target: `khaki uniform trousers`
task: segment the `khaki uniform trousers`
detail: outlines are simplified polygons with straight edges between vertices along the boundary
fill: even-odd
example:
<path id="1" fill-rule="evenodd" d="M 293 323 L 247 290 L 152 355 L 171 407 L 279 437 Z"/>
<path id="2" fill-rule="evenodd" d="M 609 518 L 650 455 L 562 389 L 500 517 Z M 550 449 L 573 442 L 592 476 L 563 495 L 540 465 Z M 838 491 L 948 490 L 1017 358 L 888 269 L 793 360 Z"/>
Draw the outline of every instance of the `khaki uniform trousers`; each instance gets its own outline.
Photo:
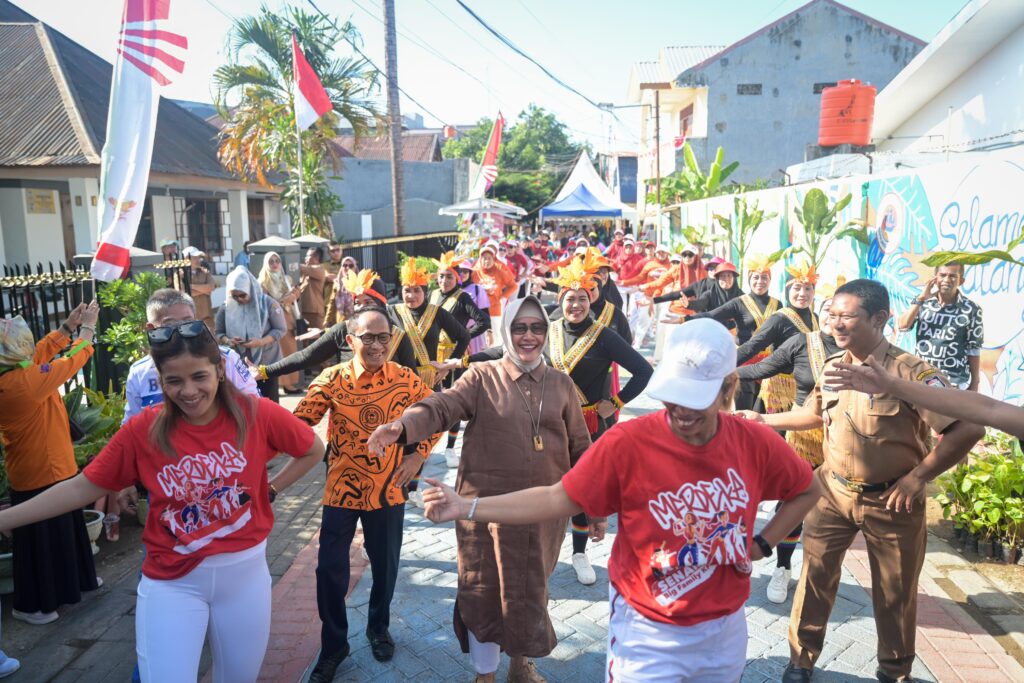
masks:
<path id="1" fill-rule="evenodd" d="M 926 543 L 925 507 L 923 501 L 916 501 L 912 513 L 887 511 L 879 493 L 857 493 L 846 489 L 833 478 L 827 464 L 816 471 L 825 492 L 805 519 L 803 543 L 804 558 L 801 575 L 794 598 L 789 631 L 791 661 L 800 667 L 811 668 L 822 652 L 829 617 L 834 604 L 841 575 L 843 560 L 857 533 L 862 531 L 866 544 L 870 567 L 872 600 L 878 637 L 877 664 L 884 673 L 894 678 L 910 675 L 915 656 L 916 618 L 918 581 L 925 555 Z"/>

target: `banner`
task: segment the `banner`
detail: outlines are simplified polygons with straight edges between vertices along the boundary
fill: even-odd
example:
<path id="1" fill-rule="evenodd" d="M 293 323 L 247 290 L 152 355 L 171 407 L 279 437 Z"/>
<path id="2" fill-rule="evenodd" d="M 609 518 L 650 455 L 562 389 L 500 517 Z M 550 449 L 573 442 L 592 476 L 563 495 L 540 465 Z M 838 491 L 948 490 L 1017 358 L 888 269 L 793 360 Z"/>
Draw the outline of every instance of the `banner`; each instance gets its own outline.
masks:
<path id="1" fill-rule="evenodd" d="M 102 150 L 99 215 L 99 243 L 91 269 L 93 276 L 100 281 L 111 281 L 125 276 L 130 265 L 130 248 L 134 242 L 147 191 L 160 94 L 160 90 L 184 69 L 183 53 L 187 48 L 187 37 L 170 29 L 170 0 L 125 0 L 120 36 L 112 77 L 105 144 Z"/>

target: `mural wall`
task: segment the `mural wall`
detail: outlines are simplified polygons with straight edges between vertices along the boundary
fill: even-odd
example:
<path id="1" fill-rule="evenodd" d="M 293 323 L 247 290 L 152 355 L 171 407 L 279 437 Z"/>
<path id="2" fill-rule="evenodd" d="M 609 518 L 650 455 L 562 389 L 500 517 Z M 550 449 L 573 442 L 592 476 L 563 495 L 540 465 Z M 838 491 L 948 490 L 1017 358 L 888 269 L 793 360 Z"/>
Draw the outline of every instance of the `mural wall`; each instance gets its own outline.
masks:
<path id="1" fill-rule="evenodd" d="M 869 246 L 847 239 L 831 248 L 821 268 L 823 282 L 831 286 L 841 274 L 847 279 L 865 276 L 879 281 L 889 289 L 895 318 L 906 310 L 911 299 L 918 297 L 933 272 L 920 261 L 931 252 L 942 250 L 982 251 L 1004 247 L 1024 229 L 1024 148 L 989 153 L 985 160 L 939 164 L 885 176 L 853 177 L 748 193 L 743 198 L 780 215 L 764 224 L 756 235 L 752 252 L 771 252 L 799 238 L 801 229 L 793 210 L 812 186 L 822 189 L 833 203 L 849 192 L 853 200 L 839 217 L 839 226 L 855 219 L 866 220 L 872 234 Z M 983 307 L 986 345 L 982 357 L 982 392 L 1018 404 L 1024 404 L 1024 266 L 999 261 L 967 268 L 962 293 Z M 732 213 L 732 195 L 682 205 L 678 220 L 682 226 L 713 223 L 712 215 Z M 899 334 L 890 323 L 889 338 L 910 351 L 915 341 L 912 334 Z M 777 296 L 783 292 L 785 272 L 781 266 L 775 267 L 773 288 Z M 1013 255 L 1024 261 L 1024 246 Z"/>

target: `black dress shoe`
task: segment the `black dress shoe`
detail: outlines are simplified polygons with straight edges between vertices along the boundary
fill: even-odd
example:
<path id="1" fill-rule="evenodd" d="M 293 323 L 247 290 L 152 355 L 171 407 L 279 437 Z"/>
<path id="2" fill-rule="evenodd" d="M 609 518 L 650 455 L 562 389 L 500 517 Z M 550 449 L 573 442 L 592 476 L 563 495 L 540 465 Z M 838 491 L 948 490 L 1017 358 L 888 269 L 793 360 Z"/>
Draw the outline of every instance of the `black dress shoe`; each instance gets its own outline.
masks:
<path id="1" fill-rule="evenodd" d="M 395 649 L 395 644 L 387 629 L 377 634 L 367 630 L 366 635 L 371 646 L 372 655 L 377 661 L 382 662 L 390 661 L 393 657 Z"/>
<path id="2" fill-rule="evenodd" d="M 347 658 L 350 653 L 350 648 L 347 643 L 341 651 L 333 655 L 325 655 L 322 651 L 309 678 L 309 683 L 329 683 L 334 679 L 335 673 L 339 665 Z"/>
<path id="3" fill-rule="evenodd" d="M 801 668 L 794 664 L 790 663 L 783 672 L 782 683 L 809 683 L 812 678 L 812 669 Z"/>
<path id="4" fill-rule="evenodd" d="M 898 679 L 890 676 L 879 669 L 876 672 L 876 678 L 881 683 L 915 683 L 915 679 L 909 676 L 903 677 Z"/>

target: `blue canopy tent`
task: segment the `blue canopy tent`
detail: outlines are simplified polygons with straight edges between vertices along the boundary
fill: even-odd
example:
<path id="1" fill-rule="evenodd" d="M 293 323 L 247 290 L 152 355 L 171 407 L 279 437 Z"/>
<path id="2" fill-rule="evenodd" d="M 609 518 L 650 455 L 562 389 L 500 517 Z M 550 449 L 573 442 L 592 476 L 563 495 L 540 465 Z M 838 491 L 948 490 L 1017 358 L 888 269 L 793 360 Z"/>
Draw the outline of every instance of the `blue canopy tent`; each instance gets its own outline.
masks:
<path id="1" fill-rule="evenodd" d="M 582 217 L 599 216 L 618 217 L 622 215 L 622 208 L 610 206 L 603 203 L 590 192 L 585 185 L 581 183 L 569 194 L 563 198 L 541 209 L 540 214 L 540 219 L 556 217 Z"/>

